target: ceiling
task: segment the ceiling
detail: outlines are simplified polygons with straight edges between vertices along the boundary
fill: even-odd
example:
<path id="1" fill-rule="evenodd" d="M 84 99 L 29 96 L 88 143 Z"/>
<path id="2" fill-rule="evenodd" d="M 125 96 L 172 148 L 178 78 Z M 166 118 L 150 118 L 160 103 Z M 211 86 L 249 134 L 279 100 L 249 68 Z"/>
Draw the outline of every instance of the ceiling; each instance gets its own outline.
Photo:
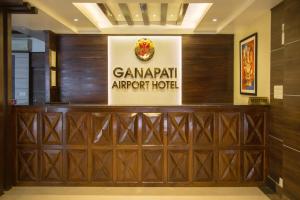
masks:
<path id="1" fill-rule="evenodd" d="M 51 30 L 56 33 L 111 34 L 187 34 L 210 33 L 234 33 L 234 30 L 239 26 L 245 25 L 268 11 L 283 0 L 184 0 L 167 0 L 163 1 L 153 0 L 129 0 L 125 1 L 115 0 L 24 0 L 39 9 L 39 14 L 33 15 L 17 14 L 13 15 L 13 26 L 19 29 L 24 28 L 34 30 Z"/>

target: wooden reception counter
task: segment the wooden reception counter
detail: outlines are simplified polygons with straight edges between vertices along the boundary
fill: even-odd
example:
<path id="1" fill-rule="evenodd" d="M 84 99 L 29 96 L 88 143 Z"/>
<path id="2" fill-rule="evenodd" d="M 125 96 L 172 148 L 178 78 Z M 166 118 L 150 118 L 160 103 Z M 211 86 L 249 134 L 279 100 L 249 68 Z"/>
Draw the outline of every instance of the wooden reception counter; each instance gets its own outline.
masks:
<path id="1" fill-rule="evenodd" d="M 267 165 L 266 160 L 266 135 L 268 131 L 268 106 L 203 105 L 193 106 L 130 107 L 126 106 L 75 105 L 48 105 L 44 106 L 17 106 L 13 108 L 14 139 L 16 147 L 15 158 L 15 185 L 79 185 L 120 186 L 227 186 L 259 185 L 265 181 Z"/>

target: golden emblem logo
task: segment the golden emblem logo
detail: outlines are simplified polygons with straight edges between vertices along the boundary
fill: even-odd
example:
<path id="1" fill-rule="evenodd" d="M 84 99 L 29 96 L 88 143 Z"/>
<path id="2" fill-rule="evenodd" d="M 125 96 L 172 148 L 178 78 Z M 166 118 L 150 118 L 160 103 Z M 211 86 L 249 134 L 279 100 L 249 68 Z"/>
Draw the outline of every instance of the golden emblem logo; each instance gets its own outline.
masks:
<path id="1" fill-rule="evenodd" d="M 135 53 L 138 59 L 140 59 L 142 61 L 149 61 L 153 56 L 155 51 L 153 42 L 150 39 L 144 38 L 137 40 L 135 47 Z"/>

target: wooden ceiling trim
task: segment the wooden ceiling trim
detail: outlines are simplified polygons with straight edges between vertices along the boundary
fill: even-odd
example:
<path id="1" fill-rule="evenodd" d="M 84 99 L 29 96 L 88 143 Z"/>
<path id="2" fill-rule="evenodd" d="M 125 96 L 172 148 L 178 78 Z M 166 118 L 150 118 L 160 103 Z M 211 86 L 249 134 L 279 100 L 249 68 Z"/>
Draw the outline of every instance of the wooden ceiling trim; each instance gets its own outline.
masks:
<path id="1" fill-rule="evenodd" d="M 119 3 L 119 6 L 124 17 L 128 25 L 134 25 L 134 22 L 133 22 L 131 13 L 127 4 L 125 3 Z"/>
<path id="2" fill-rule="evenodd" d="M 142 14 L 144 25 L 148 25 L 150 24 L 148 12 L 148 7 L 146 3 L 140 3 L 140 7 Z"/>
<path id="3" fill-rule="evenodd" d="M 168 3 L 162 3 L 161 6 L 161 25 L 166 25 L 167 21 L 167 17 L 168 7 Z"/>
<path id="4" fill-rule="evenodd" d="M 6 6 L 2 6 L 0 3 L 0 7 L 3 8 L 9 12 L 15 14 L 36 14 L 38 13 L 38 9 L 36 7 L 32 7 L 31 4 L 30 4 L 26 2 L 22 3 L 21 5 L 17 4 L 7 4 Z"/>
<path id="5" fill-rule="evenodd" d="M 187 10 L 189 4 L 187 3 L 182 3 L 180 7 L 176 23 L 176 25 L 181 25 Z"/>
<path id="6" fill-rule="evenodd" d="M 114 25 L 118 25 L 118 22 L 113 13 L 110 9 L 106 3 L 98 3 L 98 5 L 99 7 L 106 16 L 113 26 Z"/>

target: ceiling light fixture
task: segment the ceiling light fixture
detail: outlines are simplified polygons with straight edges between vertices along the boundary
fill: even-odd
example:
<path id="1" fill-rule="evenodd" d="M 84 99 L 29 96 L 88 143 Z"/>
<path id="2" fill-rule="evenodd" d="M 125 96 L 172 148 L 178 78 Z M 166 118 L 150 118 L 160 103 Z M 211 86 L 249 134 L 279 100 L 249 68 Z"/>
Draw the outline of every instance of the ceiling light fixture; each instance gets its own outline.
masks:
<path id="1" fill-rule="evenodd" d="M 103 28 L 108 28 L 113 26 L 99 7 L 96 3 L 73 3 L 73 5 L 81 11 L 100 31 Z"/>
<path id="2" fill-rule="evenodd" d="M 72 19 L 76 22 L 78 22 L 80 20 L 76 18 Z"/>
<path id="3" fill-rule="evenodd" d="M 153 14 L 153 17 L 156 17 L 156 14 Z"/>
<path id="4" fill-rule="evenodd" d="M 197 26 L 202 20 L 206 14 L 213 4 L 211 3 L 190 3 L 188 7 L 184 18 L 182 23 L 182 27 L 185 28 L 195 29 Z"/>
<path id="5" fill-rule="evenodd" d="M 217 22 L 218 20 L 219 19 L 215 18 L 211 20 L 214 22 Z"/>

